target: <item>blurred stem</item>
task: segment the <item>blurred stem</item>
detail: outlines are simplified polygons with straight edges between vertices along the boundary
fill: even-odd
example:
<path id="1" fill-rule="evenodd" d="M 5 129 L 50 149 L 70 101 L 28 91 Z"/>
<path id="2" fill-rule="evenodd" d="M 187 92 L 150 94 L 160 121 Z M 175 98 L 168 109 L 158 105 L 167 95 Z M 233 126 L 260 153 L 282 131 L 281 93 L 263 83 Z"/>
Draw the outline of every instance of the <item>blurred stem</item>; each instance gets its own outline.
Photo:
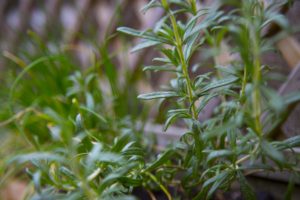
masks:
<path id="1" fill-rule="evenodd" d="M 35 111 L 34 108 L 30 107 L 28 108 L 26 108 L 26 109 L 19 112 L 14 115 L 10 118 L 4 121 L 1 121 L 0 123 L 0 127 L 5 126 L 19 119 L 29 112 L 34 111 Z"/>
<path id="2" fill-rule="evenodd" d="M 258 144 L 257 143 L 251 153 L 246 155 L 235 162 L 235 165 L 237 165 L 246 161 L 249 159 L 250 159 L 251 155 L 255 153 L 257 152 L 255 151 L 258 151 L 260 145 Z"/>
<path id="3" fill-rule="evenodd" d="M 145 171 L 142 173 L 144 173 L 154 181 L 162 190 L 166 195 L 168 199 L 168 200 L 172 200 L 172 197 L 168 191 L 165 186 L 162 185 L 156 177 L 149 172 Z"/>
<path id="4" fill-rule="evenodd" d="M 189 0 L 189 4 L 190 3 L 193 14 L 196 14 L 197 12 L 196 0 Z"/>
<path id="5" fill-rule="evenodd" d="M 242 85 L 240 96 L 241 101 L 244 102 L 245 100 L 245 89 L 247 82 L 247 67 L 244 67 L 244 71 Z"/>
<path id="6" fill-rule="evenodd" d="M 251 96 L 252 103 L 253 115 L 252 115 L 254 122 L 254 126 L 255 132 L 260 139 L 262 135 L 262 127 L 260 119 L 262 113 L 261 110 L 261 96 L 260 92 L 261 74 L 260 51 L 260 43 L 261 31 L 260 24 L 262 23 L 262 19 L 263 11 L 257 9 L 256 1 L 251 2 L 245 1 L 243 3 L 243 7 L 245 11 L 246 27 L 249 35 L 248 48 L 248 56 L 251 57 L 252 62 L 249 67 L 253 69 L 251 73 L 253 90 Z M 243 86 L 241 92 L 244 93 L 245 91 L 246 80 L 248 71 L 244 71 Z M 247 68 L 248 66 L 244 67 Z M 244 62 L 247 63 L 249 62 Z"/>
<path id="7" fill-rule="evenodd" d="M 169 7 L 167 0 L 163 0 L 161 1 L 162 3 L 163 8 L 164 6 L 164 9 L 168 11 Z"/>
<path id="8" fill-rule="evenodd" d="M 252 100 L 254 112 L 255 124 L 255 128 L 258 135 L 260 136 L 262 135 L 262 131 L 260 119 L 261 113 L 261 108 L 260 103 L 261 97 L 260 93 L 259 86 L 261 79 L 260 59 L 259 52 L 259 43 L 257 34 L 255 29 L 251 28 L 251 33 L 253 48 L 253 56 L 254 60 L 253 63 L 254 71 L 253 80 L 254 90 L 252 94 Z"/>

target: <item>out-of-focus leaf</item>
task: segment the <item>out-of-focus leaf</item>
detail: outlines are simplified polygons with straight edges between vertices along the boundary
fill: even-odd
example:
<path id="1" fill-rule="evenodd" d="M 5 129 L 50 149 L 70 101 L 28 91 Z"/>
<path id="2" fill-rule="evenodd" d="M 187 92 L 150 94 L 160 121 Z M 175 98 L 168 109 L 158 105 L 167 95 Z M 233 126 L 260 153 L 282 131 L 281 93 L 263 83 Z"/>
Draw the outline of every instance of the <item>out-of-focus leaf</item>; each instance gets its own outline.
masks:
<path id="1" fill-rule="evenodd" d="M 284 99 L 276 92 L 272 90 L 267 88 L 263 88 L 263 92 L 267 97 L 267 102 L 272 110 L 276 113 L 279 114 L 283 112 L 285 108 L 284 101 Z"/>
<path id="2" fill-rule="evenodd" d="M 12 85 L 10 93 L 10 99 L 11 99 L 13 94 L 14 94 L 15 89 L 20 80 L 22 79 L 25 74 L 33 68 L 46 61 L 55 60 L 57 60 L 63 57 L 60 55 L 56 55 L 58 56 L 45 56 L 38 59 L 33 62 L 24 68 L 24 69 L 18 76 L 15 80 L 13 84 Z"/>
<path id="3" fill-rule="evenodd" d="M 285 159 L 282 153 L 280 152 L 269 143 L 266 141 L 262 141 L 262 142 L 261 146 L 263 150 L 266 154 L 267 155 L 273 160 L 279 164 L 284 164 L 285 160 Z"/>
<path id="4" fill-rule="evenodd" d="M 241 171 L 238 171 L 237 173 L 239 181 L 241 188 L 242 194 L 245 200 L 255 200 L 256 198 L 256 196 L 252 188 L 249 184 Z"/>
<path id="5" fill-rule="evenodd" d="M 231 178 L 232 174 L 230 171 L 226 171 L 225 173 L 222 173 L 216 176 L 218 177 L 210 188 L 207 194 L 207 197 L 210 198 L 219 187 L 227 181 L 229 182 L 229 181 L 232 177 Z"/>
<path id="6" fill-rule="evenodd" d="M 292 198 L 295 187 L 295 179 L 292 175 L 289 181 L 289 183 L 287 187 L 287 190 L 284 195 L 284 199 L 287 200 L 291 200 Z"/>
<path id="7" fill-rule="evenodd" d="M 298 135 L 299 136 L 295 136 L 287 139 L 283 141 L 277 141 L 272 143 L 276 149 L 281 151 L 282 150 L 290 148 L 299 147 L 300 147 L 300 136 Z"/>
<path id="8" fill-rule="evenodd" d="M 152 163 L 146 168 L 147 171 L 151 171 L 162 165 L 167 162 L 169 162 L 171 158 L 175 155 L 176 152 L 172 149 L 167 149 L 169 150 L 166 150 L 163 154 L 159 156 L 157 160 L 156 160 Z"/>
<path id="9" fill-rule="evenodd" d="M 231 150 L 227 150 L 226 149 L 222 150 L 217 150 L 210 152 L 207 158 L 207 162 L 208 162 L 214 159 L 228 156 L 233 155 L 233 152 Z"/>
<path id="10" fill-rule="evenodd" d="M 285 29 L 288 28 L 289 24 L 289 23 L 286 17 L 285 16 L 278 13 L 268 12 L 266 12 L 266 17 L 269 19 L 265 21 L 261 26 L 261 28 L 262 28 L 273 22 L 274 22 L 278 25 Z"/>
<path id="11" fill-rule="evenodd" d="M 205 199 L 209 199 L 210 196 L 215 192 L 218 187 L 224 183 L 231 173 L 229 172 L 231 171 L 222 171 L 222 172 L 206 180 L 203 185 L 202 188 L 201 192 L 194 198 L 194 200 Z"/>
<path id="12" fill-rule="evenodd" d="M 288 105 L 299 102 L 300 100 L 300 92 L 292 92 L 294 93 L 290 93 L 284 96 L 283 98 L 286 105 Z"/>
<path id="13" fill-rule="evenodd" d="M 218 126 L 214 126 L 211 130 L 207 130 L 202 136 L 202 138 L 206 140 L 209 139 L 216 137 L 221 136 L 225 134 L 227 130 L 229 130 L 237 126 L 236 125 L 234 122 L 230 121 L 229 121 L 223 124 Z"/>
<path id="14" fill-rule="evenodd" d="M 236 76 L 237 74 L 237 73 L 234 69 L 233 67 L 229 66 L 215 66 L 215 68 L 222 72 Z"/>
<path id="15" fill-rule="evenodd" d="M 103 116 L 88 108 L 84 106 L 80 106 L 80 109 L 90 113 L 99 119 L 101 122 L 106 123 L 107 123 L 107 121 Z"/>
<path id="16" fill-rule="evenodd" d="M 133 141 L 130 143 L 129 144 L 130 140 L 130 136 L 127 134 L 124 135 L 115 139 L 114 144 L 111 149 L 112 152 L 120 152 L 128 143 L 129 145 L 133 143 Z"/>
<path id="17" fill-rule="evenodd" d="M 41 184 L 41 180 L 40 182 L 41 177 L 41 173 L 42 172 L 38 171 L 34 173 L 33 176 L 33 181 L 35 189 L 38 193 L 41 193 L 41 186 L 42 188 Z"/>
<path id="18" fill-rule="evenodd" d="M 82 130 L 84 126 L 83 123 L 82 117 L 81 114 L 77 114 L 76 117 L 75 122 L 77 130 Z"/>
<path id="19" fill-rule="evenodd" d="M 122 167 L 117 169 L 118 170 L 113 171 L 102 180 L 101 184 L 98 189 L 99 192 L 101 193 L 107 188 L 112 185 L 116 183 L 117 180 L 127 175 L 126 174 L 127 172 L 133 168 L 133 167 L 137 165 L 135 163 L 131 164 L 127 164 L 123 166 Z"/>
<path id="20" fill-rule="evenodd" d="M 46 152 L 34 152 L 36 153 L 31 153 L 17 156 L 13 157 L 9 162 L 17 162 L 21 164 L 22 163 L 34 161 L 50 161 L 65 162 L 65 159 L 63 157 L 56 154 L 54 154 Z"/>
<path id="21" fill-rule="evenodd" d="M 112 60 L 109 54 L 108 49 L 106 46 L 100 48 L 100 53 L 103 61 L 103 65 L 102 65 L 105 71 L 105 73 L 109 81 L 111 89 L 112 94 L 116 97 L 116 95 L 117 97 L 119 92 L 118 88 L 118 84 L 117 79 L 118 81 L 118 76 L 117 69 Z"/>

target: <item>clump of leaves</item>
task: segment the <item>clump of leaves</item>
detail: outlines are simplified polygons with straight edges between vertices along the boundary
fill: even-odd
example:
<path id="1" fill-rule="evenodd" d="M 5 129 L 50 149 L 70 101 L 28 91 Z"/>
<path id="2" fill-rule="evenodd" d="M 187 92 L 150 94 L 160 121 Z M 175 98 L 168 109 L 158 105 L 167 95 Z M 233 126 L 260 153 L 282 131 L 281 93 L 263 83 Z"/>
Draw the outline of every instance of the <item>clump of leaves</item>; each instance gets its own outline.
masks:
<path id="1" fill-rule="evenodd" d="M 1 110 L 0 116 L 7 120 L 1 121 L 0 126 L 8 127 L 1 136 L 5 139 L 0 143 L 11 148 L 11 152 L 0 151 L 4 155 L 1 161 L 0 172 L 1 176 L 0 187 L 11 176 L 18 173 L 23 177 L 27 174 L 32 181 L 33 194 L 28 194 L 28 199 L 134 199 L 130 194 L 135 187 L 141 186 L 150 188 L 157 187 L 167 191 L 157 178 L 152 174 L 150 169 L 156 169 L 161 161 L 150 162 L 146 165 L 146 158 L 150 160 L 151 156 L 145 156 L 148 151 L 146 141 L 141 140 L 141 129 L 137 124 L 137 120 L 142 124 L 141 119 L 147 109 L 140 111 L 142 104 L 133 104 L 136 100 L 136 92 L 133 85 L 134 80 L 120 84 L 118 80 L 121 75 L 118 71 L 105 47 L 101 47 L 101 56 L 107 58 L 100 61 L 96 59 L 88 69 L 82 69 L 74 63 L 72 57 L 65 52 L 60 52 L 54 55 L 43 48 L 46 55 L 31 56 L 27 57 L 30 63 L 26 60 L 16 57 L 22 64 L 22 71 L 11 76 L 16 78 L 11 83 L 11 79 L 6 81 L 13 86 L 6 89 L 8 94 L 5 102 L 8 108 Z M 130 79 L 137 74 L 128 73 L 126 78 Z M 131 88 L 130 92 L 125 88 Z"/>
<path id="2" fill-rule="evenodd" d="M 125 27 L 120 27 L 117 31 L 144 39 L 133 50 L 137 50 L 155 46 L 163 56 L 152 59 L 161 65 L 153 66 L 146 66 L 143 70 L 157 72 L 166 71 L 175 75 L 167 89 L 137 96 L 142 100 L 167 99 L 174 102 L 167 114 L 166 129 L 177 120 L 183 120 L 188 128 L 188 132 L 184 133 L 175 149 L 182 155 L 182 159 L 178 167 L 184 171 L 179 185 L 187 191 L 192 191 L 196 188 L 200 188 L 200 192 L 196 195 L 190 194 L 194 199 L 210 199 L 216 190 L 229 188 L 231 183 L 237 179 L 240 183 L 245 199 L 255 199 L 255 195 L 247 182 L 244 174 L 255 171 L 281 171 L 286 170 L 292 172 L 299 173 L 297 156 L 285 157 L 282 151 L 300 146 L 300 137 L 298 136 L 282 141 L 273 141 L 269 134 L 283 116 L 289 104 L 291 95 L 296 98 L 292 102 L 299 101 L 299 94 L 280 96 L 268 85 L 267 79 L 269 70 L 261 64 L 261 56 L 266 52 L 272 50 L 273 40 L 263 37 L 263 32 L 272 21 L 283 27 L 287 28 L 287 20 L 275 9 L 285 2 L 275 3 L 267 6 L 259 0 L 239 1 L 217 1 L 210 7 L 198 7 L 196 0 L 175 1 L 171 0 L 153 0 L 143 9 L 144 13 L 149 9 L 159 7 L 165 10 L 165 16 L 156 25 L 154 29 L 140 31 Z M 199 74 L 195 70 L 191 70 L 193 58 L 200 52 L 204 52 L 207 58 L 214 58 L 220 54 L 222 42 L 230 44 L 230 54 L 239 54 L 230 64 L 222 65 L 216 62 L 207 66 L 211 70 L 207 73 Z M 213 116 L 203 122 L 199 121 L 198 116 L 213 98 L 218 98 L 222 101 L 214 110 Z M 232 9 L 226 13 L 223 8 L 227 6 Z M 273 121 L 273 126 L 268 126 L 269 121 Z"/>

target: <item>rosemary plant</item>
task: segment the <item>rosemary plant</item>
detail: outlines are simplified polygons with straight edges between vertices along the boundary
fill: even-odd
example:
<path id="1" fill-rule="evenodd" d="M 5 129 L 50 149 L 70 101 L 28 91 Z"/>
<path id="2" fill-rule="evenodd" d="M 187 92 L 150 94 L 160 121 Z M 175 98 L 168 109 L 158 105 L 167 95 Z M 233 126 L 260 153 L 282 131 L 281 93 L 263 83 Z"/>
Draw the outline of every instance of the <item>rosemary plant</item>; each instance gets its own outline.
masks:
<path id="1" fill-rule="evenodd" d="M 259 0 L 239 1 L 214 1 L 213 5 L 204 7 L 193 0 L 178 1 L 174 0 L 153 0 L 143 8 L 143 12 L 158 7 L 165 10 L 165 15 L 156 25 L 153 29 L 140 31 L 126 27 L 120 27 L 117 31 L 144 39 L 141 43 L 134 47 L 134 51 L 155 46 L 162 56 L 153 59 L 158 65 L 145 67 L 143 71 L 152 71 L 157 72 L 166 71 L 173 74 L 174 79 L 170 80 L 169 89 L 140 95 L 137 97 L 143 100 L 164 99 L 174 102 L 171 109 L 167 112 L 166 129 L 177 120 L 184 121 L 188 130 L 173 149 L 167 151 L 176 151 L 181 157 L 175 161 L 180 172 L 181 177 L 178 186 L 184 188 L 188 198 L 201 199 L 210 199 L 218 189 L 228 189 L 233 181 L 238 180 L 245 199 L 256 199 L 255 194 L 247 182 L 245 175 L 258 171 L 282 171 L 286 170 L 299 177 L 298 156 L 285 157 L 283 151 L 300 145 L 300 136 L 281 141 L 274 141 L 270 135 L 273 129 L 282 119 L 289 104 L 299 101 L 299 92 L 285 96 L 280 96 L 268 85 L 267 78 L 270 71 L 262 64 L 261 57 L 265 52 L 273 50 L 274 40 L 262 37 L 270 23 L 276 23 L 284 29 L 287 25 L 287 20 L 275 10 L 284 2 L 275 2 L 268 6 Z M 193 65 L 204 67 L 194 59 L 200 53 L 204 54 L 213 61 L 220 54 L 222 43 L 229 45 L 230 52 L 225 53 L 238 55 L 230 62 L 225 64 L 216 62 L 208 64 L 209 72 L 200 74 L 195 70 L 191 70 Z M 212 116 L 201 123 L 198 117 L 211 100 L 217 98 L 222 102 L 215 108 Z M 272 126 L 266 126 L 272 121 Z M 229 7 L 230 11 L 223 10 Z M 171 157 L 175 154 L 167 154 Z M 200 192 L 195 194 L 195 190 Z"/>
<path id="2" fill-rule="evenodd" d="M 159 189 L 167 199 L 211 199 L 217 190 L 228 190 L 234 180 L 239 182 L 245 199 L 257 199 L 245 176 L 257 171 L 287 171 L 294 175 L 293 180 L 299 178 L 299 155 L 293 153 L 293 147 L 300 147 L 300 135 L 281 141 L 275 141 L 271 134 L 276 126 L 284 119 L 288 106 L 300 100 L 299 92 L 280 97 L 269 85 L 270 71 L 262 62 L 261 58 L 264 53 L 272 50 L 274 39 L 262 37 L 269 23 L 276 23 L 284 29 L 288 27 L 285 18 L 276 11 L 283 1 L 267 6 L 258 0 L 238 1 L 219 0 L 206 8 L 195 0 L 152 0 L 144 7 L 143 12 L 158 7 L 165 11 L 165 15 L 152 30 L 140 31 L 120 26 L 119 31 L 143 39 L 133 50 L 139 50 L 149 47 L 156 47 L 162 55 L 153 60 L 160 65 L 145 66 L 144 71 L 168 72 L 174 76 L 169 85 L 162 91 L 138 95 L 143 100 L 161 99 L 171 101 L 170 108 L 166 114 L 165 129 L 178 121 L 184 122 L 187 128 L 178 142 L 164 150 L 157 156 L 148 148 L 146 136 L 142 135 L 142 130 L 136 127 L 137 120 L 142 118 L 139 111 L 141 105 L 136 102 L 135 91 L 129 92 L 128 88 L 133 88 L 133 78 L 123 84 L 118 83 L 119 74 L 111 59 L 107 49 L 108 40 L 99 49 L 102 60 L 95 59 L 93 65 L 85 70 L 79 70 L 64 51 L 54 56 L 45 48 L 40 51 L 46 54 L 36 59 L 30 57 L 31 64 L 26 65 L 24 61 L 14 56 L 14 61 L 23 67 L 23 71 L 17 74 L 10 90 L 8 108 L 2 109 L 0 117 L 7 119 L 0 123 L 1 127 L 6 126 L 10 133 L 19 133 L 18 138 L 25 138 L 21 143 L 24 147 L 13 158 L 6 156 L 1 162 L 0 175 L 5 175 L 7 170 L 11 174 L 21 172 L 23 168 L 32 181 L 33 192 L 28 195 L 28 199 L 134 199 L 133 193 L 136 188 L 144 188 L 153 199 L 153 191 Z M 209 118 L 203 121 L 198 118 L 214 98 L 218 99 L 220 103 Z M 222 54 L 224 45 L 228 47 L 228 55 L 235 55 L 230 62 L 219 62 L 218 57 Z M 104 78 L 110 87 L 108 92 L 100 87 Z M 199 54 L 211 62 L 197 61 Z M 208 73 L 198 73 L 202 68 L 210 69 Z M 284 151 L 291 152 L 289 157 L 284 156 Z M 1 176 L 1 185 L 7 176 Z M 102 69 L 106 76 L 101 75 Z"/>

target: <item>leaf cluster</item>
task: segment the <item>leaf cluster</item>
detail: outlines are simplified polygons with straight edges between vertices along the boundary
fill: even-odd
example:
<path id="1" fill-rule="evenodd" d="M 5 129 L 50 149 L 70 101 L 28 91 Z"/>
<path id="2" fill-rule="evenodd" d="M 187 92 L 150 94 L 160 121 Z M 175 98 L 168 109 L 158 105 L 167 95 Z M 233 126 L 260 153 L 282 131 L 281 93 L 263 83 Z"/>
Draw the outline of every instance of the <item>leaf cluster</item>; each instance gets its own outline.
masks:
<path id="1" fill-rule="evenodd" d="M 171 73 L 174 77 L 164 90 L 137 96 L 142 100 L 163 99 L 173 103 L 167 114 L 165 128 L 179 120 L 184 121 L 188 129 L 183 135 L 175 148 L 182 155 L 182 161 L 180 165 L 184 170 L 180 184 L 187 191 L 192 191 L 196 188 L 200 188 L 200 192 L 196 195 L 191 194 L 194 199 L 210 199 L 217 190 L 221 189 L 226 190 L 235 179 L 241 183 L 241 189 L 246 199 L 255 199 L 255 195 L 247 182 L 244 174 L 250 170 L 279 171 L 285 170 L 293 172 L 299 172 L 297 156 L 293 154 L 291 158 L 285 157 L 283 151 L 299 146 L 299 136 L 282 141 L 273 141 L 269 134 L 283 119 L 288 107 L 293 95 L 281 96 L 268 85 L 269 71 L 262 63 L 261 58 L 265 53 L 274 49 L 274 40 L 263 36 L 270 23 L 276 23 L 283 29 L 288 28 L 288 21 L 277 11 L 283 2 L 266 5 L 257 0 L 243 1 L 216 1 L 213 5 L 205 7 L 192 0 L 180 1 L 154 0 L 144 7 L 143 11 L 158 7 L 164 9 L 166 16 L 151 29 L 140 31 L 125 27 L 120 27 L 117 31 L 144 39 L 144 41 L 134 47 L 134 51 L 153 46 L 160 52 L 160 56 L 152 59 L 160 65 L 144 67 L 144 71 L 165 72 Z M 213 109 L 213 114 L 202 123 L 199 119 L 199 115 L 208 108 L 212 99 L 219 99 L 221 103 Z M 227 54 L 236 55 L 229 63 L 218 63 L 216 58 L 223 53 L 222 46 L 225 42 L 229 46 Z M 194 60 L 200 53 L 205 54 L 205 58 L 214 61 L 206 67 Z M 209 68 L 209 72 L 200 74 L 196 71 L 191 69 L 195 61 L 197 66 Z M 270 122 L 274 126 L 266 126 Z M 223 9 L 229 6 L 230 10 Z"/>

